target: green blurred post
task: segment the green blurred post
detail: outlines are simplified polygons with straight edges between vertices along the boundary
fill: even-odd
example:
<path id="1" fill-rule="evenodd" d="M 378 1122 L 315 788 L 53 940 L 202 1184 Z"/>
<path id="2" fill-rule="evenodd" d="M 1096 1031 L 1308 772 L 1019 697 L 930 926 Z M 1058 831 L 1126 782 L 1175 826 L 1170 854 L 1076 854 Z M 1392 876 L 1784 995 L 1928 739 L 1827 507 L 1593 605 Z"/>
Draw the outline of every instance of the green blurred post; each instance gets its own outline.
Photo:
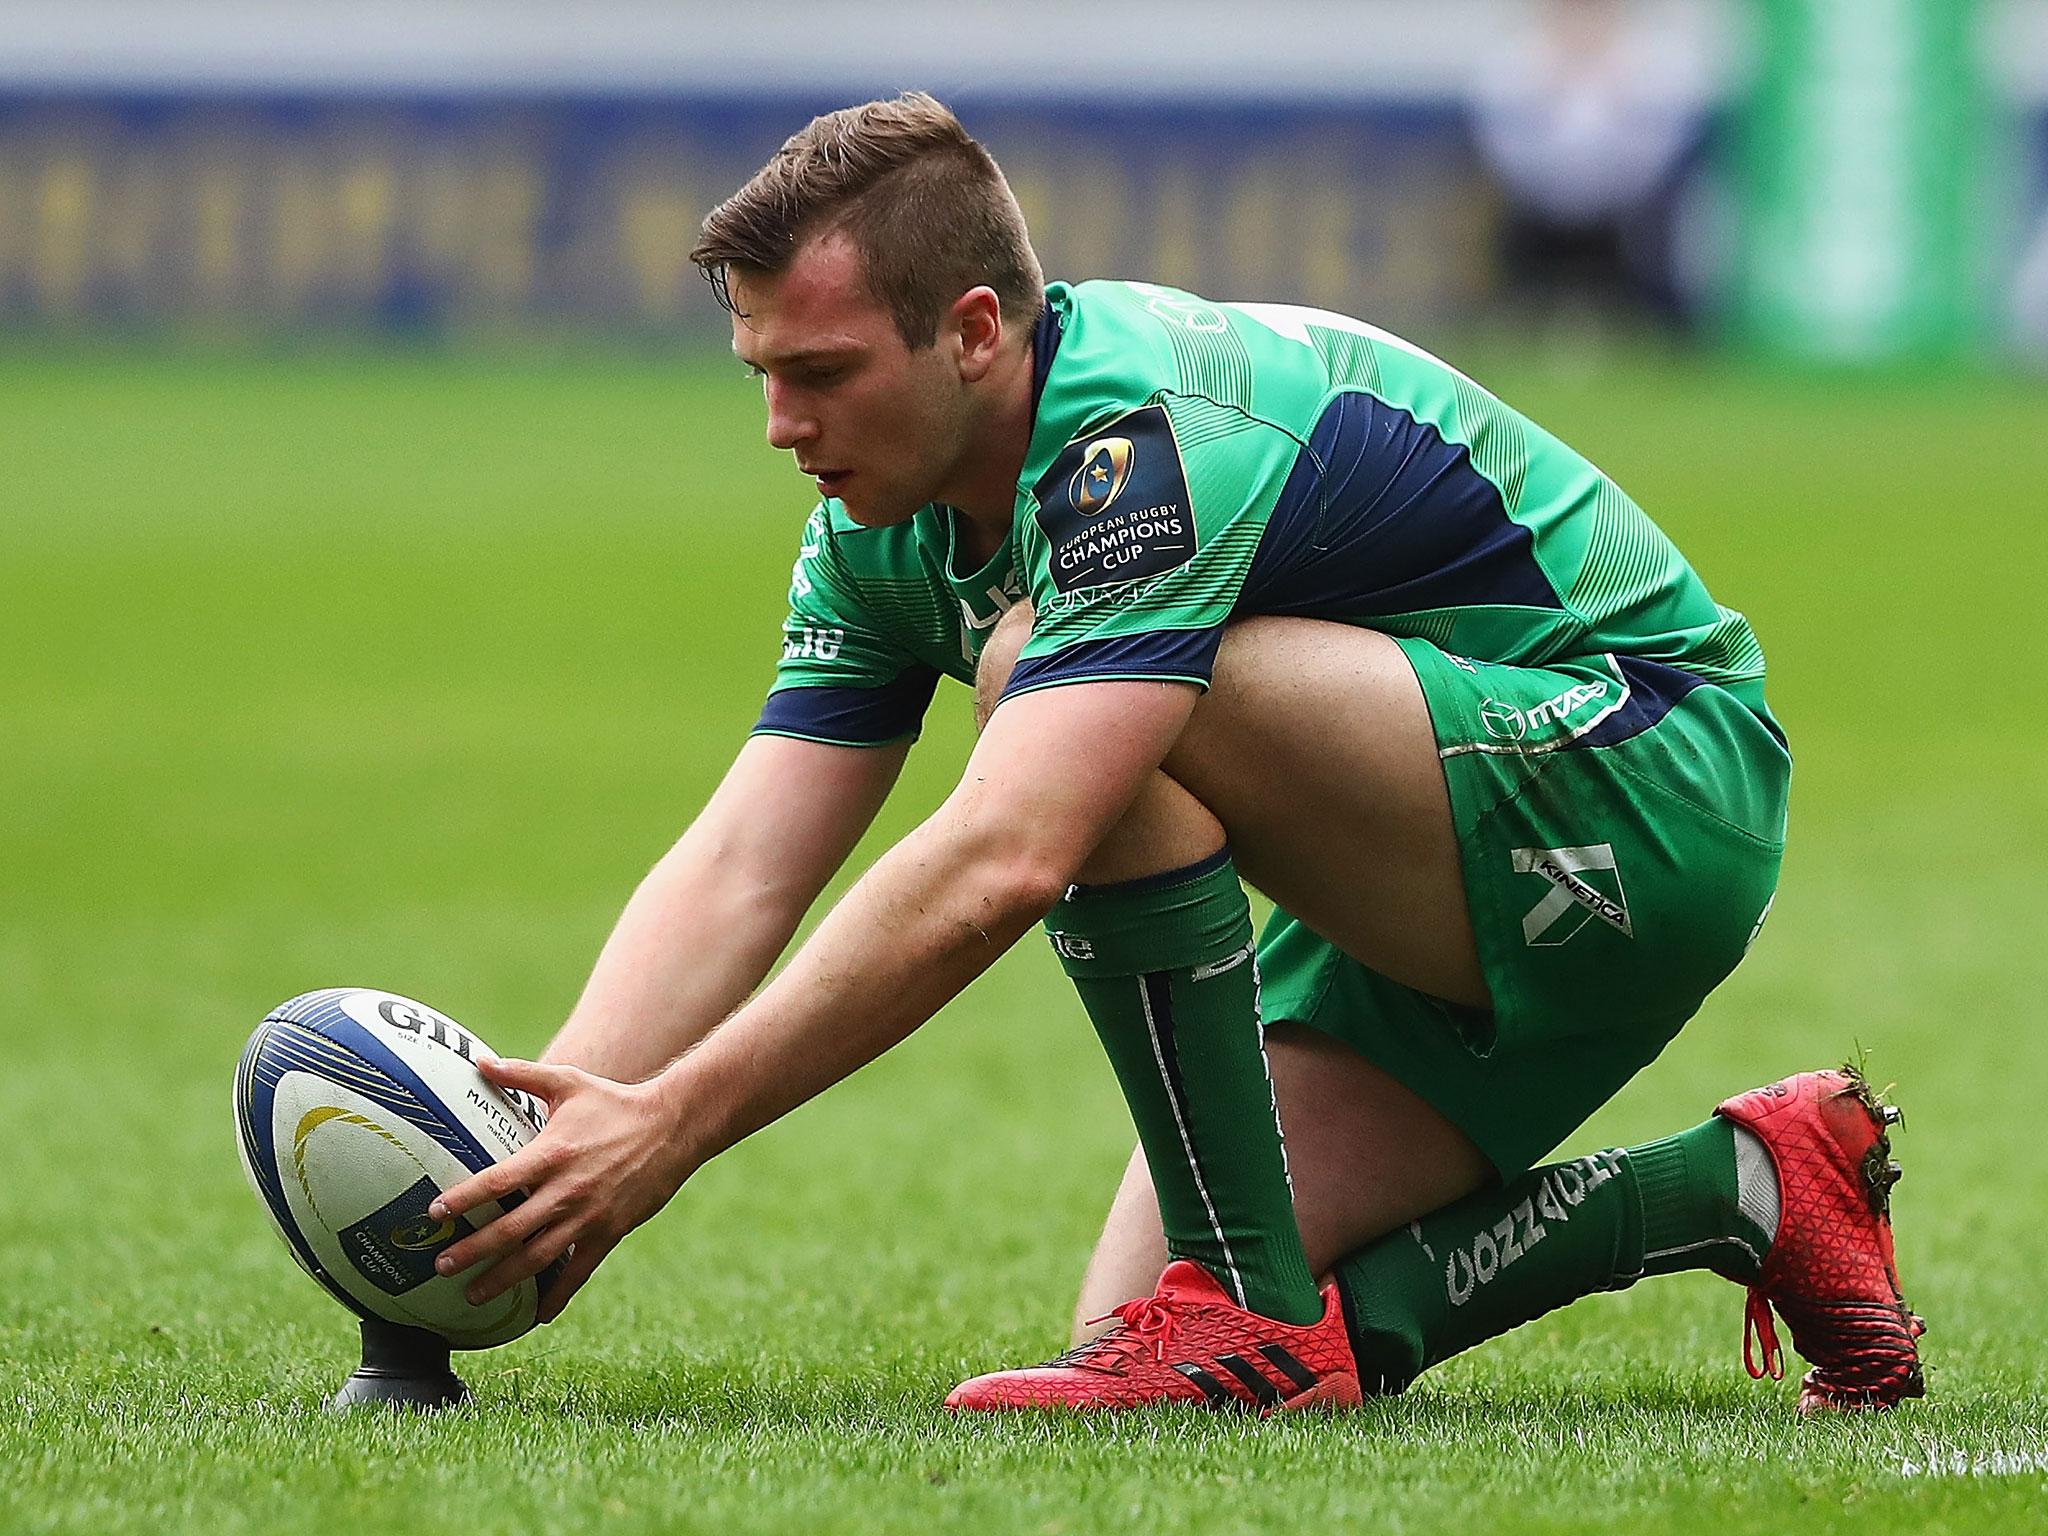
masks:
<path id="1" fill-rule="evenodd" d="M 1855 360 L 1958 352 L 1978 337 L 1983 319 L 1983 252 L 1990 219 L 1984 196 L 1989 92 L 1977 59 L 1979 0 L 1759 0 L 1761 63 L 1755 90 L 1744 111 L 1737 168 L 1744 212 L 1735 314 L 1740 334 L 1762 349 L 1783 356 Z"/>

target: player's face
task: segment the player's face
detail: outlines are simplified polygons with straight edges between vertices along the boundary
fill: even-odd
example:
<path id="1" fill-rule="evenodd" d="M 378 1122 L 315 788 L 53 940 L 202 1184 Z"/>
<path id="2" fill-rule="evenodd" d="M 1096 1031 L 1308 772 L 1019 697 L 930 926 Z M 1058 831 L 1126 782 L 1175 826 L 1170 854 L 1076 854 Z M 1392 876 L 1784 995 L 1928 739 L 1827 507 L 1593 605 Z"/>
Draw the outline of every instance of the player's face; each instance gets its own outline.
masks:
<path id="1" fill-rule="evenodd" d="M 944 332 L 934 346 L 913 350 L 904 344 L 889 313 L 865 291 L 857 248 L 843 236 L 830 233 L 808 243 L 779 275 L 734 278 L 734 298 L 746 317 L 733 319 L 733 350 L 763 382 L 769 443 L 792 452 L 801 471 L 814 480 L 820 495 L 837 498 L 855 521 L 872 527 L 900 523 L 938 495 L 965 455 L 971 418 L 967 390 Z"/>

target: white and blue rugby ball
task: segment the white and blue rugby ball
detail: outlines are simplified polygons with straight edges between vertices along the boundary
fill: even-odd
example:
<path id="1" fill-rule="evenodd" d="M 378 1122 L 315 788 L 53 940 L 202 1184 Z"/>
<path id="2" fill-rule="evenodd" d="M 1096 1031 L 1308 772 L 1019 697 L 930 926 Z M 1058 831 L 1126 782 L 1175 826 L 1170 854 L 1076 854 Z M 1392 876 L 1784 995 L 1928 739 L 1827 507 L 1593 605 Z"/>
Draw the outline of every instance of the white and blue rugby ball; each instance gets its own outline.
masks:
<path id="1" fill-rule="evenodd" d="M 433 1331 L 459 1349 L 503 1344 L 533 1328 L 537 1302 L 559 1265 L 478 1307 L 468 1303 L 463 1289 L 476 1272 L 444 1277 L 434 1271 L 438 1253 L 517 1203 L 519 1196 L 443 1222 L 427 1215 L 433 1196 L 522 1148 L 545 1124 L 544 1108 L 528 1095 L 489 1084 L 473 1063 L 488 1047 L 445 1015 L 409 998 L 370 988 L 336 988 L 305 993 L 273 1009 L 252 1035 L 236 1071 L 234 1113 L 243 1169 L 294 1257 L 334 1297 L 358 1315 Z"/>

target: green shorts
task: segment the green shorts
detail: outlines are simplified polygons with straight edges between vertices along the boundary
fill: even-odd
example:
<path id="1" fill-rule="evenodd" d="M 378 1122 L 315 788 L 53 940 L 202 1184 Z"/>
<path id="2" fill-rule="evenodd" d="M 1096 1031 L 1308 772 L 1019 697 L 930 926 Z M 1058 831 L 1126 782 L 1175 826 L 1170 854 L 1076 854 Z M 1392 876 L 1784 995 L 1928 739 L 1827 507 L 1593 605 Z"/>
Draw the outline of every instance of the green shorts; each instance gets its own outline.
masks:
<path id="1" fill-rule="evenodd" d="M 1476 947 L 1494 1007 L 1488 1012 L 1460 1007 L 1389 981 L 1277 910 L 1259 942 L 1265 1018 L 1309 1025 L 1346 1041 L 1463 1129 L 1508 1179 L 1546 1155 L 1655 1056 L 1741 958 L 1769 909 L 1782 857 L 1790 758 L 1776 731 L 1726 690 L 1671 666 L 1600 654 L 1536 668 L 1471 661 L 1411 638 L 1401 641 L 1428 702 L 1453 811 Z"/>

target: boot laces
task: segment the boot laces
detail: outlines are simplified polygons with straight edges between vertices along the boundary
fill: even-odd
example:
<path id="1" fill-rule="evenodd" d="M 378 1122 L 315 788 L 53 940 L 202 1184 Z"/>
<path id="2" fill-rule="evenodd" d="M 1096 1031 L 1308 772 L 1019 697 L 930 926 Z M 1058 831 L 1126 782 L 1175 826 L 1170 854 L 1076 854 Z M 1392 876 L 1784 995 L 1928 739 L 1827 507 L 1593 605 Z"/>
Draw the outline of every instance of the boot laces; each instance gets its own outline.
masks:
<path id="1" fill-rule="evenodd" d="M 1179 1330 L 1181 1319 L 1176 1304 L 1157 1295 L 1133 1299 L 1099 1316 L 1085 1320 L 1090 1325 L 1115 1319 L 1117 1326 L 1095 1340 L 1069 1353 L 1072 1363 L 1111 1368 L 1125 1361 L 1149 1353 L 1154 1362 L 1164 1362 L 1167 1345 Z"/>
<path id="2" fill-rule="evenodd" d="M 1743 1358 L 1745 1367 L 1752 1378 L 1761 1379 L 1767 1375 L 1773 1380 L 1782 1380 L 1784 1375 L 1783 1351 L 1776 1334 L 1770 1302 L 1762 1288 L 1753 1285 L 1748 1289 L 1743 1336 Z"/>

